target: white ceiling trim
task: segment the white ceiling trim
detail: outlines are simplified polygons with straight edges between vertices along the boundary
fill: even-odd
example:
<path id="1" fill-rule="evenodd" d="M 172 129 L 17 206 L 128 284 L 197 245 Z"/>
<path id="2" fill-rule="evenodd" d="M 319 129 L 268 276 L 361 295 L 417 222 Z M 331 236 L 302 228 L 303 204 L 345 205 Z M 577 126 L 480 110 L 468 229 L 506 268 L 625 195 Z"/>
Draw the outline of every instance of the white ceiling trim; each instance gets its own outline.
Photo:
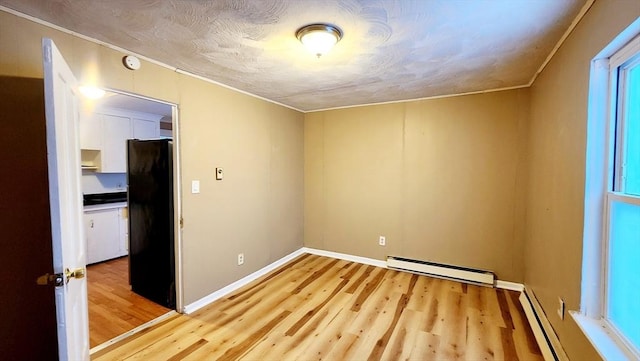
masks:
<path id="1" fill-rule="evenodd" d="M 0 10 L 53 29 L 68 34 L 78 37 L 84 40 L 92 42 L 122 53 L 125 55 L 132 55 L 146 61 L 165 68 L 178 73 L 196 78 L 200 80 L 220 86 L 237 92 L 243 94 L 281 106 L 303 113 L 304 111 L 291 106 L 274 101 L 270 99 L 235 88 L 227 85 L 186 71 L 169 65 L 129 50 L 99 40 L 73 31 L 34 17 L 0 5 Z M 138 95 L 144 97 L 142 94 L 136 94 L 118 89 L 104 88 L 113 92 L 126 93 L 130 95 Z M 174 103 L 163 101 L 173 105 Z"/>
<path id="2" fill-rule="evenodd" d="M 0 5 L 0 10 L 39 24 L 80 38 L 122 53 L 125 55 L 133 55 L 146 61 L 181 74 L 195 78 L 246 95 L 277 105 L 303 113 L 309 113 L 341 109 L 387 104 L 410 102 L 433 99 L 438 99 L 461 96 L 502 91 L 525 88 L 532 86 L 536 79 L 552 59 L 571 33 L 586 14 L 595 2 L 595 0 L 588 0 L 585 4 L 564 33 L 530 81 L 526 84 L 516 86 L 461 93 L 448 94 L 412 99 L 406 99 L 384 102 L 369 103 L 326 108 L 322 109 L 305 111 L 240 89 L 219 82 L 184 70 L 120 47 L 85 35 L 65 28 L 4 6 Z M 111 91 L 124 92 L 116 89 L 110 89 Z"/>
<path id="3" fill-rule="evenodd" d="M 539 75 L 545 68 L 555 55 L 560 48 L 564 43 L 568 37 L 573 31 L 578 24 L 590 9 L 595 2 L 595 0 L 587 0 L 587 3 L 582 7 L 580 11 L 554 47 L 540 67 L 534 75 L 528 84 L 528 86 L 532 86 L 535 81 Z"/>
<path id="4" fill-rule="evenodd" d="M 309 113 L 343 109 L 389 104 L 400 103 L 413 102 L 425 100 L 429 100 L 447 98 L 471 95 L 488 93 L 527 88 L 531 86 L 529 84 L 525 84 L 516 86 L 477 91 L 461 93 L 442 95 L 411 99 L 372 103 L 335 107 L 307 111 L 304 113 Z"/>
<path id="5" fill-rule="evenodd" d="M 289 105 L 284 104 L 249 92 L 239 89 L 233 87 L 216 81 L 199 75 L 194 74 L 184 70 L 177 68 L 176 71 L 181 74 L 193 77 L 203 81 L 207 82 L 229 89 L 252 97 L 272 103 L 281 106 L 303 113 L 307 113 L 302 110 Z"/>
<path id="6" fill-rule="evenodd" d="M 43 20 L 0 5 L 0 10 L 39 24 L 67 34 L 69 34 L 80 38 L 109 48 L 125 54 L 126 55 L 133 55 L 147 61 L 168 69 L 175 71 L 175 67 L 166 64 L 125 49 L 99 40 L 73 31 Z"/>

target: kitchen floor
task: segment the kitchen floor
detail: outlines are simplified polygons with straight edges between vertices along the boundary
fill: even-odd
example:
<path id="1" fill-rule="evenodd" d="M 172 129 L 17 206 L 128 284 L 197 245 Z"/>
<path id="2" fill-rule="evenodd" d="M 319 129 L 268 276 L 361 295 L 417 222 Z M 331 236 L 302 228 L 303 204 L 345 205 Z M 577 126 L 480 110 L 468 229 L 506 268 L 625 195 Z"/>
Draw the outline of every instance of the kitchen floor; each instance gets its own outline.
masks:
<path id="1" fill-rule="evenodd" d="M 131 291 L 129 283 L 128 258 L 127 256 L 92 265 L 87 267 L 90 339 L 90 347 L 92 348 L 135 328 L 164 314 L 171 310 L 155 303 Z"/>

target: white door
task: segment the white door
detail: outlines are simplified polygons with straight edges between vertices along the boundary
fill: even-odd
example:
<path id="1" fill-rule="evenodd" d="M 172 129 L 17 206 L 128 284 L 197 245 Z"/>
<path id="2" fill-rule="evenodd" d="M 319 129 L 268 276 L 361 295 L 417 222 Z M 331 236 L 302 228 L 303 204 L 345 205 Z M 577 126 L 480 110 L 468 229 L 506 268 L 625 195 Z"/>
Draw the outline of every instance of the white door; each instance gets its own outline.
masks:
<path id="1" fill-rule="evenodd" d="M 54 272 L 64 274 L 65 285 L 55 288 L 56 308 L 57 312 L 59 360 L 89 360 L 89 344 L 87 290 L 87 283 L 85 278 L 86 250 L 82 220 L 81 169 L 79 139 L 79 112 L 77 96 L 77 81 L 67 64 L 51 39 L 44 38 L 43 49 L 47 151 L 48 155 L 48 169 Z"/>

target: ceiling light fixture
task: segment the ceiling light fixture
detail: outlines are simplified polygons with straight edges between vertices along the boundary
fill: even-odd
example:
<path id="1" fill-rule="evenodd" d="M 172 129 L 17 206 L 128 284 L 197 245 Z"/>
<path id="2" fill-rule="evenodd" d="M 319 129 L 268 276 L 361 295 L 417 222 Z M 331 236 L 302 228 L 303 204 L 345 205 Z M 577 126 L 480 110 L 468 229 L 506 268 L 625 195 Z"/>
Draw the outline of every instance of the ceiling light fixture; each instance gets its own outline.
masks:
<path id="1" fill-rule="evenodd" d="M 81 93 L 86 97 L 90 99 L 97 99 L 101 98 L 105 95 L 105 91 L 104 90 L 94 86 L 80 86 L 79 89 L 80 93 Z"/>
<path id="2" fill-rule="evenodd" d="M 305 47 L 319 58 L 331 50 L 336 43 L 341 40 L 343 33 L 338 27 L 328 24 L 318 23 L 304 26 L 296 31 L 296 36 Z"/>

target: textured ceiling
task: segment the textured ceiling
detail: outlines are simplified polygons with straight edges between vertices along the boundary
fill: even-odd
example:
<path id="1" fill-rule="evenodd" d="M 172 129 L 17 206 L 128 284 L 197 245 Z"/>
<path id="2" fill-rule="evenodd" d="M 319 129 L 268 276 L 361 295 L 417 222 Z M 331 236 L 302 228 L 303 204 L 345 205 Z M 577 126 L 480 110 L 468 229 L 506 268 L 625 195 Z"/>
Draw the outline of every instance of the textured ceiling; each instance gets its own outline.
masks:
<path id="1" fill-rule="evenodd" d="M 0 4 L 65 28 L 123 48 L 189 72 L 304 111 L 337 107 L 462 93 L 525 85 L 530 81 L 584 4 L 585 0 L 259 0 L 46 0 L 0 0 Z M 315 22 L 333 23 L 343 29 L 344 37 L 329 54 L 319 59 L 305 50 L 295 37 L 295 31 L 301 26 Z"/>

